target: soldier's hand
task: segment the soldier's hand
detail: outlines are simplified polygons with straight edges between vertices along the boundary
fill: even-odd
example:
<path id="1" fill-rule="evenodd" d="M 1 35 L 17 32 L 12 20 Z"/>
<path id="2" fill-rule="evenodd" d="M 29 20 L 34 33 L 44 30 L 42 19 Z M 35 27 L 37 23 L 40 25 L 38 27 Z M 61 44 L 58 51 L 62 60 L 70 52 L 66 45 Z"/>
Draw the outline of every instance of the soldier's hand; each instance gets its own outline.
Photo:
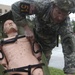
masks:
<path id="1" fill-rule="evenodd" d="M 34 40 L 34 35 L 32 31 L 27 31 L 26 30 L 25 35 L 30 41 Z"/>
<path id="2" fill-rule="evenodd" d="M 32 42 L 33 42 L 35 38 L 34 39 L 34 34 L 32 30 L 27 26 L 25 26 L 25 36 Z"/>

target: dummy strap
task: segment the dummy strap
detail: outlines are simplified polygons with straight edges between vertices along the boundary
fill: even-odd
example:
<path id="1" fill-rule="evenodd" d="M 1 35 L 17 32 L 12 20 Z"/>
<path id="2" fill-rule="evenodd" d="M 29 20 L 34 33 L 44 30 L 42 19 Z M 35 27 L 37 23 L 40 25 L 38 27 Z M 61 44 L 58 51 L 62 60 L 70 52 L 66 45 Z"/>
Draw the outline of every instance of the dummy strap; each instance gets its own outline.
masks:
<path id="1" fill-rule="evenodd" d="M 16 42 L 18 38 L 19 39 L 25 37 L 25 35 L 21 35 L 19 36 L 17 35 L 16 37 L 11 39 L 5 40 L 1 40 L 0 45 L 3 46 L 4 44 L 8 44 Z M 41 52 L 42 48 L 41 45 L 39 45 L 40 49 L 36 51 L 34 50 L 34 46 L 35 42 L 33 42 L 32 49 L 33 47 L 33 52 L 36 53 L 37 53 Z M 38 43 L 38 42 L 37 41 L 37 43 Z"/>
<path id="2" fill-rule="evenodd" d="M 39 45 L 41 44 L 36 41 L 34 41 L 32 45 L 32 49 L 35 54 L 40 53 L 38 52 L 42 52 L 43 49 L 41 45 Z M 40 49 L 36 51 L 37 50 L 34 50 L 35 43 L 38 43 Z"/>
<path id="3" fill-rule="evenodd" d="M 38 68 L 42 68 L 42 66 L 46 65 L 43 63 L 39 63 L 41 64 L 30 65 L 23 67 L 16 68 L 10 69 L 4 71 L 4 74 L 8 72 L 28 72 L 28 75 L 31 75 L 31 69 L 35 67 L 35 69 Z M 27 69 L 29 70 L 26 70 Z"/>
<path id="4" fill-rule="evenodd" d="M 19 36 L 17 35 L 16 37 L 8 40 L 2 40 L 0 41 L 0 45 L 3 46 L 4 44 L 8 44 L 13 43 L 17 41 L 17 39 L 25 37 L 25 35 L 21 36 Z M 4 57 L 4 54 L 2 50 L 0 50 L 0 52 L 2 55 L 2 57 L 0 59 L 1 61 Z"/>
<path id="5" fill-rule="evenodd" d="M 25 37 L 25 35 L 19 36 L 18 35 L 14 38 L 6 40 L 2 40 L 0 41 L 0 45 L 4 46 L 2 45 L 7 44 L 13 43 L 17 41 L 17 39 Z"/>
<path id="6" fill-rule="evenodd" d="M 8 44 L 13 43 L 17 41 L 17 39 L 24 38 L 26 36 L 24 35 L 19 35 L 21 36 L 17 35 L 15 36 L 17 37 L 10 39 L 6 40 L 2 39 L 0 42 L 0 45 L 3 46 L 4 44 Z M 36 40 L 34 43 L 33 41 L 32 48 L 33 52 L 37 54 L 37 53 L 42 52 L 42 47 Z M 34 51 L 34 46 L 36 42 L 39 44 L 40 49 L 36 51 L 35 49 Z M 2 51 L 0 51 L 1 55 L 2 53 L 2 58 L 0 58 L 1 61 L 4 57 L 4 55 Z"/>

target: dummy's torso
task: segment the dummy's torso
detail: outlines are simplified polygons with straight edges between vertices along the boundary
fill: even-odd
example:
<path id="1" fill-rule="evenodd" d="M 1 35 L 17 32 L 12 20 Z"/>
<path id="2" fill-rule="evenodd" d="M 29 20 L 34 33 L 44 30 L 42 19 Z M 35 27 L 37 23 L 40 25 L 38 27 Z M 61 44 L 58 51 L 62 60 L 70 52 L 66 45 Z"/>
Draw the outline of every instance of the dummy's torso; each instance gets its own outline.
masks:
<path id="1" fill-rule="evenodd" d="M 27 40 L 27 38 L 20 38 L 20 39 L 18 39 L 16 42 L 13 43 L 7 44 L 3 46 L 3 51 L 5 55 L 8 63 L 8 69 L 12 69 L 13 68 L 23 67 L 23 66 L 33 65 L 33 64 L 38 64 L 39 63 L 38 60 L 33 56 L 32 51 L 29 41 Z M 7 40 L 8 38 L 4 40 Z M 10 39 L 10 38 L 9 38 Z"/>

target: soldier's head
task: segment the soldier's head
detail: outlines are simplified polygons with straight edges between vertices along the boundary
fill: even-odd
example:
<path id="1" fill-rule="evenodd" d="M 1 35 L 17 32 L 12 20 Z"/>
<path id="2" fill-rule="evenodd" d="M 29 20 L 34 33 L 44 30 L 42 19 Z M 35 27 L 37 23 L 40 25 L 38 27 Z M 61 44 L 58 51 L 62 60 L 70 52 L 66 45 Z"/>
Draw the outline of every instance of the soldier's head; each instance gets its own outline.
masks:
<path id="1" fill-rule="evenodd" d="M 8 21 L 5 21 L 4 26 L 3 30 L 4 28 L 4 33 L 9 34 L 9 33 L 13 33 L 14 31 L 14 33 L 18 31 L 18 29 L 15 23 L 11 20 L 6 20 Z"/>
<path id="2" fill-rule="evenodd" d="M 74 12 L 75 6 L 75 1 L 73 0 L 53 0 L 52 3 L 53 3 L 53 7 L 52 14 L 51 14 L 54 21 L 59 23 L 65 19 L 71 12 Z"/>

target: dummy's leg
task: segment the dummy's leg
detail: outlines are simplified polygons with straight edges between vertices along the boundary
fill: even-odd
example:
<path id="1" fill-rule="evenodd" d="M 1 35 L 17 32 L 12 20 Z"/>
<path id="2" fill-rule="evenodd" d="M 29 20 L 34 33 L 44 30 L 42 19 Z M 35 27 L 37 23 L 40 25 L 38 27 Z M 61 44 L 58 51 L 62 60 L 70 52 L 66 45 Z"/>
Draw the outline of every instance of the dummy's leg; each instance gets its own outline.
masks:
<path id="1" fill-rule="evenodd" d="M 44 75 L 43 72 L 42 68 L 37 68 L 32 71 L 32 75 Z"/>
<path id="2" fill-rule="evenodd" d="M 3 53 L 2 53 L 0 49 L 0 64 L 5 68 L 3 69 L 7 69 L 7 63 Z"/>

